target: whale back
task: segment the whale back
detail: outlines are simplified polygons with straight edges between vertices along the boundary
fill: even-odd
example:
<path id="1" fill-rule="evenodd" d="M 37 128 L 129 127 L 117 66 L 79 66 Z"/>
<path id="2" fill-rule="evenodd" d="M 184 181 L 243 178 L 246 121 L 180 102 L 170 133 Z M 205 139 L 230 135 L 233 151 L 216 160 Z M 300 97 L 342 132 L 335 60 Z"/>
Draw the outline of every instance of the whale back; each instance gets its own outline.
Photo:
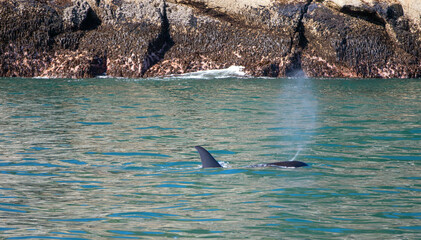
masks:
<path id="1" fill-rule="evenodd" d="M 204 168 L 209 168 L 222 167 L 207 150 L 200 146 L 196 146 L 195 148 L 199 153 L 201 160 L 203 169 Z"/>
<path id="2" fill-rule="evenodd" d="M 203 169 L 204 168 L 211 168 L 222 167 L 207 150 L 200 146 L 196 146 L 195 148 L 199 153 L 201 160 Z M 309 166 L 305 162 L 295 161 L 286 161 L 269 163 L 259 164 L 248 166 L 251 167 L 274 167 L 295 168 Z"/>
<path id="3" fill-rule="evenodd" d="M 308 166 L 309 165 L 303 162 L 297 161 L 283 161 L 281 162 L 277 162 L 261 164 L 253 165 L 249 167 L 278 167 L 291 168 L 295 168 Z"/>

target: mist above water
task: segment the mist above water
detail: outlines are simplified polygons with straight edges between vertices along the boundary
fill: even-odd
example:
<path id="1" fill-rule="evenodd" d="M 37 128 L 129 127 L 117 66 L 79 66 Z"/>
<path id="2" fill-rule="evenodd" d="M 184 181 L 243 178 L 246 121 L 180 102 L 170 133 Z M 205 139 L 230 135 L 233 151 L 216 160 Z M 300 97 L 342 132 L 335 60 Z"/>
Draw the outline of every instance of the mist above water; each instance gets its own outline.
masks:
<path id="1" fill-rule="evenodd" d="M 291 156 L 291 160 L 296 160 L 301 152 L 306 150 L 308 143 L 312 141 L 312 136 L 316 127 L 317 113 L 317 102 L 313 93 L 312 80 L 306 77 L 304 72 L 302 70 L 297 72 L 293 75 L 297 77 L 290 78 L 284 82 L 279 95 L 279 111 L 278 116 L 280 133 L 283 137 L 283 144 L 287 144 L 286 148 Z"/>

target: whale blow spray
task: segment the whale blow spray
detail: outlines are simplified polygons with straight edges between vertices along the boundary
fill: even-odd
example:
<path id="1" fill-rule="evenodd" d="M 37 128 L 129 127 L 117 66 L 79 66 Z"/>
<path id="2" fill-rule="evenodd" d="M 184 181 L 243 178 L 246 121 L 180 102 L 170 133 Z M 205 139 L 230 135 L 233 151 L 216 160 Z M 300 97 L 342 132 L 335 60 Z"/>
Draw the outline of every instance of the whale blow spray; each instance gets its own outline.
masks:
<path id="1" fill-rule="evenodd" d="M 284 81 L 282 87 L 279 97 L 279 111 L 277 116 L 278 118 L 280 132 L 283 140 L 281 144 L 287 145 L 286 149 L 292 155 L 291 161 L 295 160 L 299 155 L 311 141 L 316 126 L 317 108 L 317 102 L 313 93 L 312 79 L 300 75 L 298 78 L 290 78 Z"/>

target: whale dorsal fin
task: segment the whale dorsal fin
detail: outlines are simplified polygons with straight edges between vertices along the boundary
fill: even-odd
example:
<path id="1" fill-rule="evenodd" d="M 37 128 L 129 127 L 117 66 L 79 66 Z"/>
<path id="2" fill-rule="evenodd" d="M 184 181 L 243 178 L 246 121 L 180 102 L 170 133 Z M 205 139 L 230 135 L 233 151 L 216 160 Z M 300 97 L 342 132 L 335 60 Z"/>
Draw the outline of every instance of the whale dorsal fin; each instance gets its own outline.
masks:
<path id="1" fill-rule="evenodd" d="M 202 165 L 203 168 L 207 168 L 222 167 L 207 150 L 200 146 L 196 146 L 195 148 L 199 153 L 201 159 Z"/>

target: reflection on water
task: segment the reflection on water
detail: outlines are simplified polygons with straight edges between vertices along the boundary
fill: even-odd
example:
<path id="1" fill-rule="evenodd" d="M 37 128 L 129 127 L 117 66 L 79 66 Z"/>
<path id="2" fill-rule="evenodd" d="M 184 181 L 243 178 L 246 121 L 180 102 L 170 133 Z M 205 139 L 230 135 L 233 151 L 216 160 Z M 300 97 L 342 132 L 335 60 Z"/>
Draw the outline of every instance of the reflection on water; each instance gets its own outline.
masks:
<path id="1" fill-rule="evenodd" d="M 421 231 L 420 218 L 421 179 L 419 175 L 421 156 L 421 82 L 414 80 L 361 80 L 267 79 L 217 79 L 207 80 L 178 78 L 157 80 L 100 79 L 80 80 L 0 79 L 0 237 L 7 239 L 41 239 L 182 238 L 236 238 L 246 236 L 253 239 L 272 238 L 328 239 L 332 238 L 379 239 L 416 239 Z M 194 145 L 208 147 L 218 160 L 226 162 L 228 169 L 202 169 Z M 291 159 L 298 151 L 297 160 L 309 163 L 311 167 L 299 169 L 258 168 L 248 169 L 247 165 Z"/>

